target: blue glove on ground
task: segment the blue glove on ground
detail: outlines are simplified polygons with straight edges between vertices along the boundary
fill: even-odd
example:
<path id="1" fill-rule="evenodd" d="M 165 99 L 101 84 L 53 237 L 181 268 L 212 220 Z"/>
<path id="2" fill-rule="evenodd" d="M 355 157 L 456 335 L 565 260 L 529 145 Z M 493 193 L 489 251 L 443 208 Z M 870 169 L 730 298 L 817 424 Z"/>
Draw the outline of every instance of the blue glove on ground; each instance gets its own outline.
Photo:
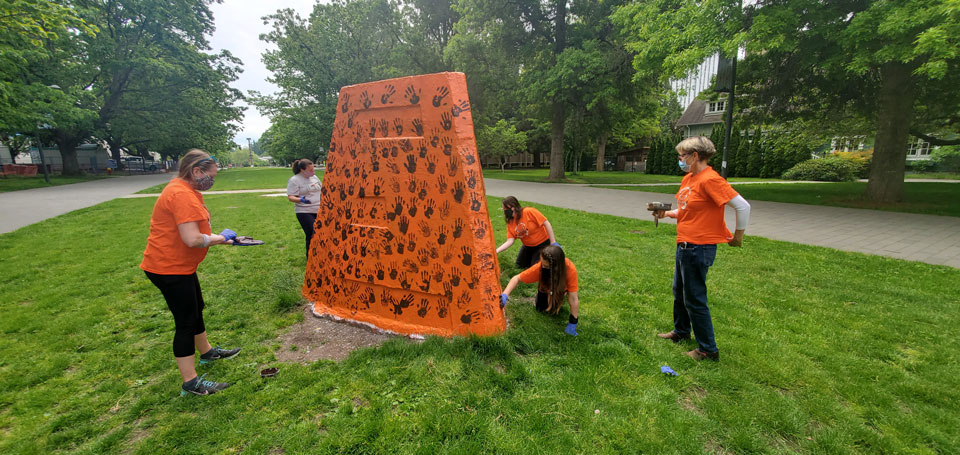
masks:
<path id="1" fill-rule="evenodd" d="M 226 242 L 227 241 L 236 239 L 237 235 L 235 232 L 229 229 L 224 229 L 219 235 L 223 236 Z"/>
<path id="2" fill-rule="evenodd" d="M 568 324 L 565 330 L 565 333 L 572 336 L 577 336 L 578 334 L 576 330 L 577 326 L 577 324 L 573 323 L 568 323 Z"/>
<path id="3" fill-rule="evenodd" d="M 507 294 L 503 293 L 500 297 L 500 306 L 502 310 L 505 306 L 508 300 L 508 298 Z"/>
<path id="4" fill-rule="evenodd" d="M 312 202 L 304 196 L 301 196 L 300 198 L 300 202 L 304 204 L 309 204 Z"/>
<path id="5" fill-rule="evenodd" d="M 671 367 L 664 365 L 665 366 L 661 366 L 661 373 L 673 376 L 677 376 L 678 375 Z"/>
<path id="6" fill-rule="evenodd" d="M 550 245 L 560 247 L 562 250 L 562 247 L 558 242 L 554 242 Z"/>

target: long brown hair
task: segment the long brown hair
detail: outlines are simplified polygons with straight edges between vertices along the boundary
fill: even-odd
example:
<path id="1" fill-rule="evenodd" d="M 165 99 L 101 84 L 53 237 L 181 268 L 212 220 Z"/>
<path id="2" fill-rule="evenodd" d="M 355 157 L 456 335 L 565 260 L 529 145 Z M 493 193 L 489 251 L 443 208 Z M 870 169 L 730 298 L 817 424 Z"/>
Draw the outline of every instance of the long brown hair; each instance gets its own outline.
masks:
<path id="1" fill-rule="evenodd" d="M 294 175 L 296 175 L 307 168 L 308 166 L 314 164 L 311 160 L 305 158 L 297 160 L 293 161 L 292 170 Z"/>
<path id="2" fill-rule="evenodd" d="M 515 220 L 519 219 L 519 218 L 522 213 L 523 208 L 520 204 L 518 200 L 513 196 L 508 196 L 503 199 L 502 204 L 504 206 L 511 209 L 513 213 L 513 219 Z M 505 221 L 510 221 L 509 219 Z"/>
<path id="3" fill-rule="evenodd" d="M 563 251 L 559 246 L 551 245 L 541 249 L 541 267 L 546 268 L 550 270 L 549 282 L 545 283 L 542 276 L 539 285 L 539 291 L 549 293 L 547 312 L 552 314 L 556 314 L 562 305 L 563 299 L 566 293 L 566 270 L 565 255 Z"/>
<path id="4" fill-rule="evenodd" d="M 179 161 L 178 177 L 189 182 L 193 181 L 192 169 L 199 168 L 204 171 L 209 170 L 211 166 L 215 164 L 209 154 L 202 150 L 198 149 L 190 149 Z"/>

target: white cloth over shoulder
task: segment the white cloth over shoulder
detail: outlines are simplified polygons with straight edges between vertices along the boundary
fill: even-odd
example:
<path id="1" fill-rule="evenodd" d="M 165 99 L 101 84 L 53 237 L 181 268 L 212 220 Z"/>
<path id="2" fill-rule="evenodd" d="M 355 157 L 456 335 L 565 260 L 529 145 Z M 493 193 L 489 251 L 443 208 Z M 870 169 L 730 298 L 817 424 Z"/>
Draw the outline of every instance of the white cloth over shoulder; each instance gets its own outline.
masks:
<path id="1" fill-rule="evenodd" d="M 745 230 L 748 225 L 751 207 L 749 203 L 741 196 L 739 195 L 731 199 L 727 204 L 736 210 L 736 230 Z"/>

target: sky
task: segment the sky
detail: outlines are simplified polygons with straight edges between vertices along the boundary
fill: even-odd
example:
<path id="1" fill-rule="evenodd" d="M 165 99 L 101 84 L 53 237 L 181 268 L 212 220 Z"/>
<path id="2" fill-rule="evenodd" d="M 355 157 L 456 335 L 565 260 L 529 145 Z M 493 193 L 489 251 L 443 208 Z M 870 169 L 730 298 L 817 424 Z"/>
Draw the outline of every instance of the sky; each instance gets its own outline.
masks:
<path id="1" fill-rule="evenodd" d="M 259 34 L 268 32 L 271 27 L 263 24 L 262 17 L 274 13 L 277 9 L 292 8 L 304 18 L 308 17 L 316 0 L 224 0 L 222 4 L 211 4 L 216 29 L 209 41 L 213 50 L 225 49 L 243 61 L 243 73 L 230 85 L 246 94 L 252 89 L 265 94 L 274 93 L 278 88 L 266 80 L 271 74 L 265 67 L 261 60 L 261 56 L 267 44 L 259 40 Z M 240 130 L 234 139 L 237 143 L 246 146 L 248 137 L 257 140 L 270 125 L 269 119 L 261 115 L 255 107 L 248 106 L 244 114 Z"/>

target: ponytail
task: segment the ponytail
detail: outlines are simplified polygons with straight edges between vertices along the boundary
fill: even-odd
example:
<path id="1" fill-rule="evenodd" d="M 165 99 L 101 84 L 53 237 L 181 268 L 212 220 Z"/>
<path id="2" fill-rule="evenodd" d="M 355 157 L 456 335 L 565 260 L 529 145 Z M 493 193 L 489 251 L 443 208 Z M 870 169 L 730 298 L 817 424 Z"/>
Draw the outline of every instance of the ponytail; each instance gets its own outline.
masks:
<path id="1" fill-rule="evenodd" d="M 305 159 L 299 159 L 294 161 L 292 166 L 292 170 L 294 175 L 298 175 L 301 171 L 305 170 L 308 166 L 314 163 L 308 159 L 304 158 Z"/>

